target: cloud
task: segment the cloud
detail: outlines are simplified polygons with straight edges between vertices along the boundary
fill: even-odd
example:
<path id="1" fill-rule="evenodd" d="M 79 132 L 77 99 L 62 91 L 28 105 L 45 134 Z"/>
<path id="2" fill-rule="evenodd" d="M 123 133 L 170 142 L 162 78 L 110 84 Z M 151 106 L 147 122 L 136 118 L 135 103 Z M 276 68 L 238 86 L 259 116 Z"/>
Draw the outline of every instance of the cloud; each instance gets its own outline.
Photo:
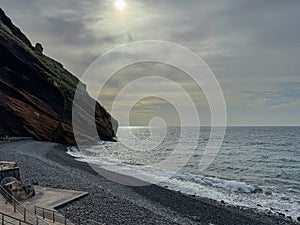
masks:
<path id="1" fill-rule="evenodd" d="M 106 51 L 125 43 L 133 41 L 154 39 L 170 41 L 186 46 L 204 58 L 216 75 L 223 89 L 229 112 L 228 116 L 230 124 L 286 124 L 294 125 L 300 121 L 295 119 L 299 107 L 300 61 L 300 29 L 298 24 L 300 20 L 299 8 L 300 1 L 296 0 L 285 1 L 269 0 L 263 1 L 215 0 L 192 1 L 171 0 L 159 1 L 149 0 L 145 1 L 127 0 L 128 8 L 122 15 L 113 7 L 113 1 L 103 0 L 74 1 L 70 0 L 46 0 L 34 1 L 11 0 L 2 2 L 2 7 L 13 20 L 29 37 L 34 42 L 42 42 L 46 53 L 60 61 L 79 78 L 91 62 Z M 176 81 L 190 93 L 200 110 L 207 108 L 207 104 L 205 98 L 199 89 L 184 75 L 170 67 L 157 64 L 149 64 L 141 66 L 137 65 L 120 71 L 118 77 L 112 80 L 113 84 L 103 91 L 101 100 L 110 105 L 113 100 L 113 96 L 131 79 L 136 79 L 143 74 L 150 75 L 156 72 Z M 261 112 L 276 108 L 277 111 L 271 117 L 261 116 Z M 149 101 L 153 108 L 169 110 L 167 106 Z M 142 113 L 150 112 L 150 106 L 145 109 L 137 107 L 138 111 Z M 124 96 L 124 104 L 129 104 Z M 158 84 L 163 89 L 165 84 Z M 205 120 L 209 120 L 209 116 L 205 116 Z M 89 91 L 95 93 L 97 89 Z M 210 114 L 205 111 L 203 114 Z"/>

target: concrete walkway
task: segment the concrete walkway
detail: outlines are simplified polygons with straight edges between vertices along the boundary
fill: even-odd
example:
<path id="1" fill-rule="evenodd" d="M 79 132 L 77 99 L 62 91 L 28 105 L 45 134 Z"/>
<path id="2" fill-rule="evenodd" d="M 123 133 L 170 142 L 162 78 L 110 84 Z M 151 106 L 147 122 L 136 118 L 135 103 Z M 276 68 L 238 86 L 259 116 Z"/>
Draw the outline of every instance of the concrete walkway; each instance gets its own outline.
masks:
<path id="1" fill-rule="evenodd" d="M 2 195 L 0 195 L 0 212 L 1 212 L 8 215 L 18 219 L 23 220 L 23 215 L 19 214 L 18 212 L 14 212 L 13 206 L 9 205 L 11 204 L 6 203 L 6 202 Z M 9 218 L 5 217 L 5 221 L 10 223 L 13 224 L 19 224 L 19 222 L 11 218 Z"/>
<path id="2" fill-rule="evenodd" d="M 84 192 L 69 190 L 52 188 L 46 187 L 34 186 L 34 188 L 36 192 L 36 196 L 30 199 L 23 203 L 26 206 L 32 207 L 37 206 L 42 207 L 47 209 L 51 209 L 53 210 L 68 203 L 72 202 L 85 196 L 88 195 L 88 192 Z"/>
<path id="3" fill-rule="evenodd" d="M 67 225 L 73 225 L 72 221 L 67 220 L 65 221 L 65 217 L 57 212 L 55 209 L 66 204 L 74 201 L 88 195 L 88 192 L 84 192 L 69 190 L 53 188 L 48 187 L 34 186 L 35 192 L 36 192 L 36 196 L 24 202 L 23 203 L 27 208 L 34 212 L 35 210 L 35 206 L 40 207 L 36 209 L 37 214 L 40 216 L 44 215 L 47 222 L 53 222 L 52 220 L 54 217 L 57 225 L 59 220 L 61 224 L 67 223 Z M 45 208 L 45 211 L 42 209 L 41 208 Z"/>
<path id="4" fill-rule="evenodd" d="M 25 207 L 33 213 L 36 205 L 37 206 L 47 209 L 55 211 L 55 214 L 57 220 L 54 224 L 52 218 L 52 213 L 49 217 L 49 211 L 45 214 L 46 216 L 44 220 L 46 222 L 49 224 L 54 225 L 64 224 L 65 222 L 64 216 L 54 210 L 58 207 L 76 200 L 87 195 L 87 192 L 82 192 L 70 190 L 58 189 L 51 188 L 45 187 L 35 186 L 36 196 L 26 201 L 22 202 Z M 18 212 L 14 212 L 13 206 L 7 203 L 1 194 L 0 197 L 0 212 L 21 220 L 25 218 Z M 9 225 L 8 221 L 12 224 L 19 224 L 19 222 L 10 218 L 6 217 L 5 220 Z M 67 219 L 67 225 L 72 225 L 74 224 Z"/>

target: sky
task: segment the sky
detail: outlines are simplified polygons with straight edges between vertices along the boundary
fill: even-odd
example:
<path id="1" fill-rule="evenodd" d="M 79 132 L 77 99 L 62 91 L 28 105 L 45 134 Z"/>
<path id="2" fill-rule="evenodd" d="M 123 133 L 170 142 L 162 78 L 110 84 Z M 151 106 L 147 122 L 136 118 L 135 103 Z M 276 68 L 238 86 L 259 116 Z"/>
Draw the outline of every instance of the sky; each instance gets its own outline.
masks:
<path id="1" fill-rule="evenodd" d="M 146 40 L 159 40 L 172 42 L 189 49 L 202 58 L 214 74 L 222 89 L 225 98 L 228 125 L 300 125 L 299 113 L 300 109 L 300 12 L 300 1 L 296 0 L 250 0 L 246 1 L 234 0 L 189 0 L 185 1 L 179 0 L 148 1 L 126 0 L 126 7 L 122 11 L 117 8 L 114 0 L 87 0 L 83 1 L 67 0 L 0 0 L 0 6 L 33 43 L 41 42 L 46 54 L 62 63 L 67 69 L 80 78 L 93 61 L 108 51 L 128 43 Z M 88 87 L 90 94 L 95 97 L 109 110 L 115 102 L 115 96 L 129 83 L 142 77 L 151 76 L 161 76 L 171 80 L 187 91 L 198 111 L 201 124 L 209 126 L 211 117 L 210 107 L 203 89 L 193 82 L 187 73 L 173 66 L 155 62 L 140 62 L 121 69 L 113 75 L 98 97 L 98 90 Z M 127 114 L 120 106 L 131 105 L 130 118 L 130 125 L 146 125 L 154 117 L 163 117 L 168 125 L 180 124 L 180 117 L 173 104 L 160 97 L 166 94 L 178 97 L 183 105 L 187 103 L 180 93 L 172 92 L 164 81 L 155 83 L 156 96 L 146 96 L 137 102 L 132 102 L 129 94 L 123 94 L 117 103 L 118 114 L 114 116 L 121 121 Z M 146 92 L 141 88 L 135 88 L 137 96 Z M 86 82 L 93 83 L 95 77 L 91 76 Z M 101 71 L 93 76 L 104 76 Z"/>

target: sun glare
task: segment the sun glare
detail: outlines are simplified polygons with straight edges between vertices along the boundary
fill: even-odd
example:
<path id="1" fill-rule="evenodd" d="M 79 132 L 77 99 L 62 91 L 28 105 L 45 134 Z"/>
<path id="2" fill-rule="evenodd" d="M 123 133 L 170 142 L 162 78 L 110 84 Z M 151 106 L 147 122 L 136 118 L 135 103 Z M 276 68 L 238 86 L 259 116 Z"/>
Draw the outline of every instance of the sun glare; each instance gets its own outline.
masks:
<path id="1" fill-rule="evenodd" d="M 116 0 L 114 4 L 118 10 L 123 11 L 124 10 L 126 6 L 126 2 L 123 0 Z"/>

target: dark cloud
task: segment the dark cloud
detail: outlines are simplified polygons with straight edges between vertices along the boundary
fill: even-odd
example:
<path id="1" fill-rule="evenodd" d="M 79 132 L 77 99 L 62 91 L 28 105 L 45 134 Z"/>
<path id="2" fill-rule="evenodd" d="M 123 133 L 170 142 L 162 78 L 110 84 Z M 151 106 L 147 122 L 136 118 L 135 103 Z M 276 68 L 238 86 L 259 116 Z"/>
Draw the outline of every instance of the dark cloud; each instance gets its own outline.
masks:
<path id="1" fill-rule="evenodd" d="M 119 45 L 133 41 L 155 39 L 170 41 L 186 46 L 204 58 L 216 75 L 224 91 L 229 111 L 229 122 L 233 124 L 288 124 L 295 125 L 296 114 L 300 109 L 299 99 L 300 67 L 299 61 L 300 55 L 300 29 L 299 25 L 300 17 L 300 1 L 296 0 L 283 1 L 279 0 L 268 0 L 264 1 L 256 0 L 247 1 L 233 0 L 209 0 L 195 1 L 170 0 L 162 1 L 150 0 L 144 1 L 128 0 L 128 11 L 121 21 L 113 8 L 113 1 L 105 0 L 89 0 L 85 1 L 57 0 L 50 1 L 46 0 L 7 0 L 1 2 L 1 6 L 13 20 L 26 34 L 34 42 L 42 42 L 45 48 L 46 53 L 62 62 L 68 68 L 80 77 L 92 61 L 105 52 Z M 162 68 L 158 65 L 143 65 L 143 70 L 137 66 L 123 71 L 123 76 L 114 81 L 114 91 L 118 91 L 128 79 L 137 78 L 147 70 L 151 72 L 158 71 L 163 71 L 186 88 L 190 88 L 192 94 L 196 100 L 199 90 L 191 86 L 192 81 L 169 68 Z M 268 117 L 267 112 L 275 107 L 277 111 Z M 153 108 L 163 108 L 165 107 L 153 103 Z M 140 112 L 145 112 L 139 107 Z M 111 100 L 107 94 L 107 99 Z"/>

